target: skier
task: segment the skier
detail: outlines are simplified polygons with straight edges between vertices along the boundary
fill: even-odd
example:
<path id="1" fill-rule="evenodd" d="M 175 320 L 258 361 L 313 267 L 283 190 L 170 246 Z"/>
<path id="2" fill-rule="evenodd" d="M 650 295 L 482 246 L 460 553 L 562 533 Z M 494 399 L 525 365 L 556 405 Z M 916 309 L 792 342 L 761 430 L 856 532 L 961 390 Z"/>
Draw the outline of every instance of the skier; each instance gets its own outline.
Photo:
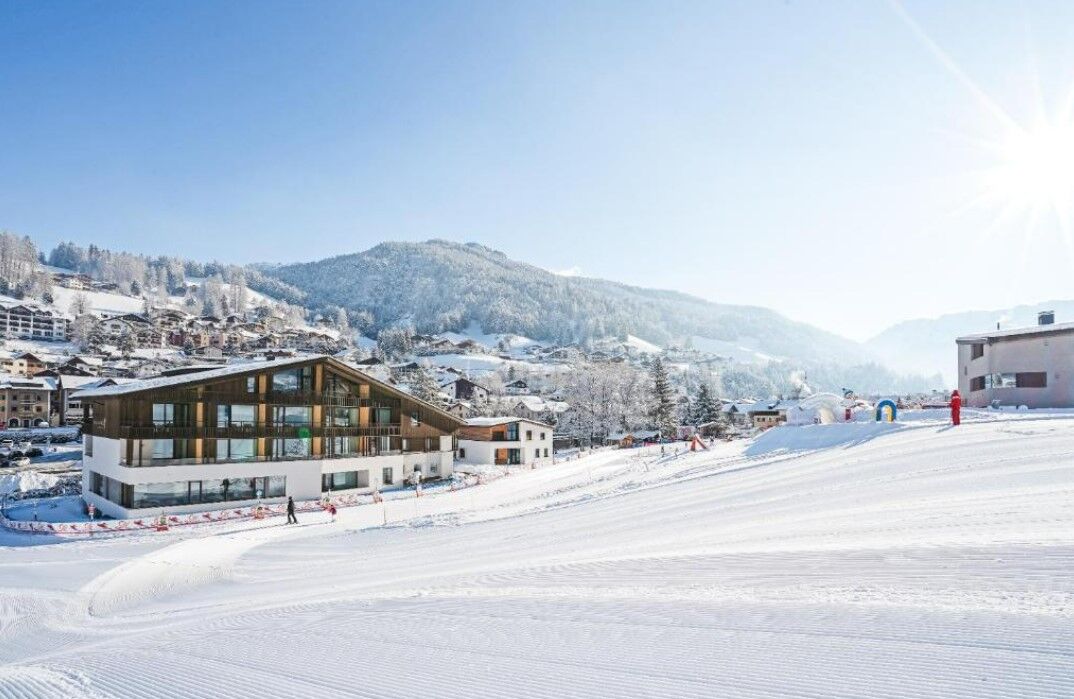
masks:
<path id="1" fill-rule="evenodd" d="M 960 425 L 960 420 L 961 398 L 958 390 L 953 390 L 950 402 L 951 418 L 952 424 L 956 426 Z"/>
<path id="2" fill-rule="evenodd" d="M 297 519 L 295 516 L 295 505 L 292 497 L 289 496 L 287 504 L 287 524 L 298 524 Z"/>

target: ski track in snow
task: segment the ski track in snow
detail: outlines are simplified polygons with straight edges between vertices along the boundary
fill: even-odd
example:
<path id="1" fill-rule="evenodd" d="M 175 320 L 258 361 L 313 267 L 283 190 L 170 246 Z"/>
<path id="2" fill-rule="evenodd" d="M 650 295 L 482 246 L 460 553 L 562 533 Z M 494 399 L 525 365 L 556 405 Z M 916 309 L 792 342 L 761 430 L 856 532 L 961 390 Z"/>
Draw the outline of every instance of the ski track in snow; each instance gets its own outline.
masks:
<path id="1" fill-rule="evenodd" d="M 948 428 L 925 420 L 895 429 L 845 425 L 843 438 L 825 427 L 783 428 L 753 443 L 719 444 L 708 452 L 660 455 L 658 449 L 604 452 L 458 492 L 342 510 L 336 524 L 307 513 L 298 527 L 270 520 L 119 537 L 0 548 L 0 697 L 200 697 L 254 694 L 259 697 L 867 697 L 1074 697 L 1074 416 L 1037 420 L 1015 417 Z M 795 444 L 826 443 L 825 449 L 795 450 Z"/>

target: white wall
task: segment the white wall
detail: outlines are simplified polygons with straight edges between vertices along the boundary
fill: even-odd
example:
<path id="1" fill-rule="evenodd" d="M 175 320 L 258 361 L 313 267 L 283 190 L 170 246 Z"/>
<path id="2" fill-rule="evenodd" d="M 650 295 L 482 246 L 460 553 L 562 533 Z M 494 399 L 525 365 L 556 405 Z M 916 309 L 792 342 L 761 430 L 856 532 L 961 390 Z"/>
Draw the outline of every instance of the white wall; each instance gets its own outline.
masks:
<path id="1" fill-rule="evenodd" d="M 119 465 L 120 455 L 125 452 L 124 440 L 94 436 L 93 441 L 93 456 L 83 456 L 83 494 L 87 502 L 91 502 L 102 512 L 114 517 L 145 516 L 146 510 L 128 510 L 90 492 L 90 471 L 130 484 L 270 476 L 286 476 L 286 495 L 299 500 L 320 499 L 321 493 L 322 473 L 369 470 L 369 487 L 333 492 L 364 493 L 405 484 L 412 474 L 415 465 L 419 465 L 426 480 L 436 477 L 450 477 L 453 465 L 452 440 L 450 436 L 440 438 L 442 452 L 316 460 L 273 461 L 131 467 Z M 167 513 L 187 513 L 234 507 L 234 502 L 164 507 Z M 393 469 L 394 482 L 387 486 L 382 482 L 383 470 L 386 466 Z M 264 498 L 263 503 L 277 502 L 286 498 Z M 431 465 L 437 466 L 439 473 L 431 474 Z M 161 508 L 153 508 L 153 513 L 158 513 Z"/>
<path id="2" fill-rule="evenodd" d="M 521 449 L 521 464 L 530 464 L 537 460 L 546 458 L 545 454 L 547 449 L 547 458 L 553 457 L 553 428 L 544 424 L 523 419 L 519 421 L 519 441 L 501 441 L 497 442 L 459 439 L 458 446 L 464 455 L 456 458 L 459 463 L 478 465 L 490 465 L 495 463 L 495 450 L 500 449 Z M 531 438 L 527 438 L 527 433 L 531 433 Z M 543 432 L 544 439 L 540 439 Z"/>

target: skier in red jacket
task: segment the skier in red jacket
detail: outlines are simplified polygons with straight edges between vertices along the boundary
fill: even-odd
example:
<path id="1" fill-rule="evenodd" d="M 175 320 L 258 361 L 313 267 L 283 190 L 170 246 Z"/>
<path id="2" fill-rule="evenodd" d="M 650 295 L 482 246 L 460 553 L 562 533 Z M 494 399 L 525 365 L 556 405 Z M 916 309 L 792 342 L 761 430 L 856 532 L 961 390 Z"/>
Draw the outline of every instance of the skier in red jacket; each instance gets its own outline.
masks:
<path id="1" fill-rule="evenodd" d="M 958 390 L 954 390 L 951 397 L 950 402 L 951 418 L 953 426 L 958 426 L 960 423 L 961 398 Z"/>

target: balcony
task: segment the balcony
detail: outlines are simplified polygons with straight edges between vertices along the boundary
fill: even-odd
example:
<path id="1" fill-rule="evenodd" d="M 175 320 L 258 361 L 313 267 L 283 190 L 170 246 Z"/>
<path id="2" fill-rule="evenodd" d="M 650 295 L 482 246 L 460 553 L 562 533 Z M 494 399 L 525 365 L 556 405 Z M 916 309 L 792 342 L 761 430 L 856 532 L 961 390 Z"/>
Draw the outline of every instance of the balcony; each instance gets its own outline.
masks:
<path id="1" fill-rule="evenodd" d="M 327 437 L 396 437 L 400 435 L 400 425 L 336 426 L 301 424 L 254 423 L 250 422 L 234 423 L 223 425 L 204 423 L 176 424 L 171 423 L 131 424 L 120 425 L 118 437 L 126 439 L 231 439 Z M 93 422 L 86 422 L 83 429 L 86 434 L 100 434 L 95 425 L 92 429 L 87 428 Z"/>
<path id="2" fill-rule="evenodd" d="M 185 457 L 162 459 L 147 459 L 130 463 L 124 458 L 120 458 L 119 465 L 134 468 L 145 468 L 190 465 L 239 464 L 249 463 L 332 460 L 339 459 L 396 456 L 404 453 L 399 449 L 336 454 L 302 455 L 269 455 L 241 458 L 213 457 Z M 451 453 L 437 450 L 428 453 Z"/>

